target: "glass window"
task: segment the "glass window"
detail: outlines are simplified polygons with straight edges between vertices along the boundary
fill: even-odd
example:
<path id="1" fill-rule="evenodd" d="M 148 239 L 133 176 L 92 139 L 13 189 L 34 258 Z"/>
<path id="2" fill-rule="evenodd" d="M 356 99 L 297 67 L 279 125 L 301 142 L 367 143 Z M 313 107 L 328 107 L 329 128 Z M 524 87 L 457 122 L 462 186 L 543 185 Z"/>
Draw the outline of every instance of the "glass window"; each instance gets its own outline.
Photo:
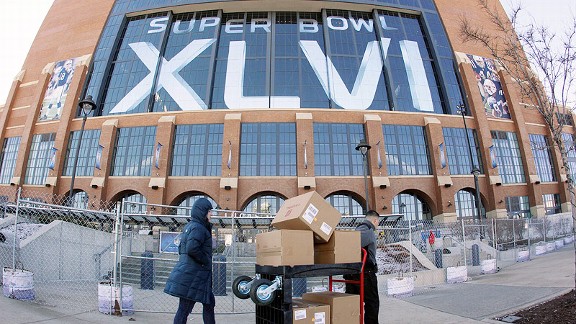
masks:
<path id="1" fill-rule="evenodd" d="M 499 173 L 503 183 L 525 183 L 525 178 L 524 169 L 516 134 L 512 132 L 496 131 L 491 131 L 492 139 L 496 155 L 496 159 Z"/>
<path id="2" fill-rule="evenodd" d="M 432 216 L 431 211 L 427 203 L 416 195 L 407 193 L 401 193 L 393 198 L 392 203 L 392 214 L 404 214 L 402 220 L 432 220 Z"/>
<path id="3" fill-rule="evenodd" d="M 125 212 L 129 214 L 147 214 L 147 199 L 142 194 L 131 192 L 133 193 L 127 193 L 122 196 L 119 201 L 124 203 Z"/>
<path id="4" fill-rule="evenodd" d="M 562 138 L 566 152 L 566 158 L 568 167 L 570 171 L 569 172 L 572 178 L 572 180 L 576 180 L 576 140 L 573 134 L 562 133 Z"/>
<path id="5" fill-rule="evenodd" d="M 33 136 L 26 170 L 25 183 L 32 185 L 44 185 L 49 171 L 49 167 L 52 162 L 53 157 L 55 157 L 53 150 L 56 133 L 49 133 L 47 134 L 37 134 Z"/>
<path id="6" fill-rule="evenodd" d="M 270 214 L 275 215 L 278 211 L 281 205 L 284 203 L 285 199 L 279 196 L 273 195 L 263 195 L 255 198 L 249 202 L 243 210 L 244 212 L 253 213 L 259 213 Z"/>
<path id="7" fill-rule="evenodd" d="M 151 125 L 146 127 L 119 128 L 117 132 L 116 144 L 114 149 L 114 153 L 111 176 L 150 176 L 153 157 L 154 142 L 156 135 L 156 128 Z"/>
<path id="8" fill-rule="evenodd" d="M 2 154 L 0 157 L 0 183 L 6 184 L 10 183 L 14 173 L 21 137 L 12 137 L 4 139 L 4 143 L 2 149 Z"/>
<path id="9" fill-rule="evenodd" d="M 79 190 L 80 191 L 75 191 L 72 198 L 72 207 L 82 209 L 88 209 L 89 196 L 86 192 Z"/>
<path id="10" fill-rule="evenodd" d="M 443 128 L 443 133 L 446 149 L 447 160 L 451 175 L 466 174 L 472 174 L 473 166 L 470 161 L 470 152 L 465 134 L 465 130 L 461 128 Z M 479 168 L 481 175 L 483 172 L 483 167 L 480 162 L 480 146 L 478 142 L 476 131 L 468 128 L 468 136 L 470 143 L 475 146 L 472 149 L 472 156 L 475 166 Z"/>
<path id="11" fill-rule="evenodd" d="M 171 176 L 221 176 L 222 160 L 223 124 L 203 124 L 201 125 L 177 125 L 175 129 L 175 135 L 171 168 Z"/>
<path id="12" fill-rule="evenodd" d="M 372 13 L 335 10 L 326 10 L 327 40 L 328 55 L 330 59 L 328 63 L 329 75 L 332 76 L 329 91 L 334 107 L 353 109 L 370 109 L 389 110 L 389 106 L 386 85 L 382 71 L 383 64 L 375 29 Z"/>
<path id="13" fill-rule="evenodd" d="M 506 209 L 508 213 L 508 218 L 530 218 L 531 216 L 529 201 L 528 196 L 511 196 L 505 198 Z"/>
<path id="14" fill-rule="evenodd" d="M 426 137 L 424 127 L 414 126 L 390 125 L 383 125 L 386 155 L 386 160 L 388 171 L 388 175 L 428 175 L 432 174 Z"/>
<path id="15" fill-rule="evenodd" d="M 164 32 L 149 32 L 151 23 L 154 21 L 158 24 L 163 21 L 164 23 L 169 19 L 165 12 L 127 18 L 118 47 L 113 59 L 110 63 L 110 71 L 106 87 L 106 94 L 103 101 L 102 110 L 102 115 L 149 112 L 150 98 L 155 77 L 158 58 L 158 52 L 161 47 Z M 144 63 L 141 57 L 146 61 Z"/>
<path id="16" fill-rule="evenodd" d="M 344 216 L 361 216 L 365 214 L 362 205 L 355 199 L 351 196 L 343 194 L 334 194 L 327 197 L 326 200 Z"/>
<path id="17" fill-rule="evenodd" d="M 552 182 L 557 181 L 555 169 L 554 164 L 552 160 L 552 155 L 549 143 L 547 138 L 543 135 L 533 134 L 529 134 L 529 136 L 532 152 L 534 159 L 536 170 L 541 182 Z"/>
<path id="18" fill-rule="evenodd" d="M 546 215 L 556 214 L 562 212 L 561 207 L 560 195 L 558 194 L 543 194 L 542 197 Z"/>
<path id="19" fill-rule="evenodd" d="M 240 162 L 240 176 L 296 176 L 296 127 L 294 123 L 244 123 L 241 127 Z"/>
<path id="20" fill-rule="evenodd" d="M 559 124 L 569 126 L 574 126 L 574 122 L 572 113 L 566 113 L 556 112 L 556 117 Z"/>
<path id="21" fill-rule="evenodd" d="M 218 11 L 207 11 L 178 14 L 171 18 L 169 35 L 164 52 L 164 59 L 160 64 L 160 76 L 156 81 L 156 92 L 154 99 L 153 111 L 160 112 L 171 111 L 208 109 L 211 88 L 210 84 L 211 80 L 215 52 L 213 43 L 218 31 L 219 20 Z M 186 66 L 181 63 L 177 66 L 173 65 L 179 60 L 192 60 Z M 168 79 L 164 77 L 173 75 L 175 79 Z"/>
<path id="22" fill-rule="evenodd" d="M 300 49 L 299 42 L 301 40 L 315 43 L 324 52 L 323 26 L 321 13 L 304 13 L 276 12 L 273 33 L 273 60 L 271 86 L 272 95 L 278 97 L 299 96 L 301 108 L 328 108 L 330 104 L 328 97 L 323 88 L 321 83 L 308 59 L 304 52 Z"/>
<path id="23" fill-rule="evenodd" d="M 364 12 L 328 9 L 321 12 L 225 12 L 219 10 L 177 13 L 160 12 L 130 17 L 133 12 L 147 12 L 147 6 L 117 4 L 108 22 L 95 54 L 87 93 L 102 93 L 100 113 L 104 115 L 182 110 L 264 108 L 331 108 L 417 111 L 443 113 L 462 100 L 453 54 L 444 29 L 433 5 L 428 0 L 423 5 L 425 9 L 419 15 L 388 11 Z M 399 6 L 419 10 L 418 0 L 412 0 Z M 441 92 L 451 104 L 445 107 Z M 392 6 L 400 5 L 397 0 Z"/>
<path id="24" fill-rule="evenodd" d="M 202 194 L 197 194 L 199 195 L 194 195 L 186 196 L 178 205 L 177 211 L 176 214 L 179 215 L 186 216 L 190 216 L 191 214 L 191 209 L 194 204 L 197 200 L 201 198 L 205 198 L 209 200 L 215 209 L 218 205 L 212 198 L 206 195 Z"/>
<path id="25" fill-rule="evenodd" d="M 271 13 L 265 12 L 257 13 L 236 13 L 224 14 L 222 20 L 214 80 L 214 87 L 212 99 L 212 108 L 245 108 L 250 106 L 254 108 L 270 108 L 270 91 L 269 84 L 270 71 Z"/>
<path id="26" fill-rule="evenodd" d="M 429 50 L 430 46 L 419 16 L 385 11 L 378 11 L 379 20 L 382 27 L 381 34 L 382 39 L 390 43 L 385 46 L 386 67 L 388 71 L 390 92 L 393 98 L 394 104 L 393 110 L 402 111 L 417 111 L 443 113 L 442 101 L 440 95 L 438 78 L 434 61 Z"/>
<path id="27" fill-rule="evenodd" d="M 96 160 L 96 153 L 98 149 L 101 130 L 84 130 L 80 147 L 76 171 L 76 176 L 93 176 Z M 75 131 L 70 134 L 67 150 L 66 158 L 63 173 L 64 176 L 72 176 L 74 161 L 76 154 L 76 149 L 78 144 L 80 131 Z"/>
<path id="28" fill-rule="evenodd" d="M 314 154 L 315 176 L 363 176 L 363 161 L 362 156 L 355 148 L 361 139 L 365 139 L 364 128 L 362 124 L 342 124 L 314 123 Z"/>
<path id="29" fill-rule="evenodd" d="M 478 219 L 478 213 L 476 209 L 476 203 L 475 205 L 476 198 L 474 193 L 466 190 L 459 190 L 454 197 L 456 213 L 458 218 L 471 218 Z M 480 213 L 485 214 L 484 208 L 481 203 L 481 209 Z"/>

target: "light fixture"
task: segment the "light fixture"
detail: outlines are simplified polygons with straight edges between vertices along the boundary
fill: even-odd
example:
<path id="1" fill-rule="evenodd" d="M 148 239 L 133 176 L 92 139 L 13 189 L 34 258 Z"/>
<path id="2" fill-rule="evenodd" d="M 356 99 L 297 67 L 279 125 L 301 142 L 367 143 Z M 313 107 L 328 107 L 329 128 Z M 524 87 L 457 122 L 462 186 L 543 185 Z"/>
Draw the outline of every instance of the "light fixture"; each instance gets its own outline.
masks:
<path id="1" fill-rule="evenodd" d="M 367 173 L 367 154 L 371 147 L 365 140 L 366 139 L 361 139 L 360 141 L 355 148 L 358 151 L 362 154 L 363 162 L 363 170 L 365 189 L 365 198 L 366 200 L 365 211 L 366 213 L 369 209 L 369 194 L 368 190 Z"/>
<path id="2" fill-rule="evenodd" d="M 76 152 L 74 158 L 70 187 L 68 205 L 71 206 L 73 205 L 74 188 L 74 184 L 75 180 L 78 161 L 83 134 L 86 121 L 88 116 L 92 111 L 96 109 L 96 103 L 92 100 L 92 96 L 88 95 L 85 99 L 80 101 L 78 105 L 81 111 L 83 117 L 78 141 L 76 148 Z"/>
<path id="3" fill-rule="evenodd" d="M 461 102 L 457 107 L 457 112 L 461 114 L 462 116 L 464 126 L 465 134 L 464 134 L 467 140 L 467 144 L 468 146 L 470 163 L 472 168 L 471 172 L 474 178 L 475 196 L 475 205 L 477 213 L 477 218 L 480 222 L 482 218 L 481 211 L 481 204 L 479 187 L 478 180 L 478 175 L 480 174 L 480 170 L 476 166 L 473 158 L 472 147 L 468 133 L 465 116 L 466 114 L 466 106 Z"/>

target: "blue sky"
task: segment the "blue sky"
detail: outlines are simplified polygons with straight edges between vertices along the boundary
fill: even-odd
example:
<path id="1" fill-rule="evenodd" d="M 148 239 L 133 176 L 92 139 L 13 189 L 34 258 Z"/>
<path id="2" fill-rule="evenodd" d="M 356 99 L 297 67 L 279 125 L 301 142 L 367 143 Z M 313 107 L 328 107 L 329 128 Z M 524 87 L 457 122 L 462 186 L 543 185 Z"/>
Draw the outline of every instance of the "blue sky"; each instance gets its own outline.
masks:
<path id="1" fill-rule="evenodd" d="M 3 51 L 0 61 L 0 105 L 5 102 L 13 79 L 21 69 L 29 49 L 44 18 L 54 0 L 0 0 L 0 12 L 10 12 L 9 16 L 5 14 L 0 22 L 0 42 L 6 50 Z M 548 26 L 559 34 L 576 14 L 576 0 L 499 0 L 507 10 L 520 3 L 524 9 L 534 20 L 537 25 Z"/>

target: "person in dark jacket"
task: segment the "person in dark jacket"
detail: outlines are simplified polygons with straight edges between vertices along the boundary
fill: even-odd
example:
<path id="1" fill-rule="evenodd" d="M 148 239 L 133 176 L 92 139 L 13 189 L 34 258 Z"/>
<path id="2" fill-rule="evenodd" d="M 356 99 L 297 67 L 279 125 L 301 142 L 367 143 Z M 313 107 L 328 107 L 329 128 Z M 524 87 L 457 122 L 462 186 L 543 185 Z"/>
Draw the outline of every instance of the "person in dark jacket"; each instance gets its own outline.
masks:
<path id="1" fill-rule="evenodd" d="M 174 324 L 187 323 L 187 319 L 197 301 L 203 304 L 203 320 L 205 324 L 215 323 L 214 311 L 215 299 L 212 290 L 212 240 L 210 218 L 210 211 L 214 208 L 207 198 L 200 198 L 193 205 L 189 222 L 184 228 L 181 237 L 179 247 L 179 259 L 167 281 L 164 292 L 179 298 L 179 306 L 174 318 Z"/>
<path id="2" fill-rule="evenodd" d="M 379 304 L 379 298 L 377 276 L 378 268 L 376 258 L 376 228 L 379 224 L 379 214 L 373 210 L 369 210 L 366 214 L 365 219 L 356 227 L 356 231 L 361 231 L 361 247 L 367 250 L 367 257 L 364 272 L 364 323 L 369 324 L 378 324 Z M 346 283 L 346 293 L 355 294 L 360 294 L 360 287 L 356 284 Z M 345 275 L 344 279 L 351 280 L 360 280 L 360 275 Z"/>

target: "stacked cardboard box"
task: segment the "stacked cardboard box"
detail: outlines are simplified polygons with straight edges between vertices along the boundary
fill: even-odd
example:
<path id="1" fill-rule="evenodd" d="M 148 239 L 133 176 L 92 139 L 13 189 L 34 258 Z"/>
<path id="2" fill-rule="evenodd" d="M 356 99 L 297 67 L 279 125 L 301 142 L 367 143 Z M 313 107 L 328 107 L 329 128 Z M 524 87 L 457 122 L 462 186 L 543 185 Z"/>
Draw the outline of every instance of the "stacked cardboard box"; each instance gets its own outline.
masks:
<path id="1" fill-rule="evenodd" d="M 326 324 L 330 324 L 330 307 L 329 305 L 313 302 L 300 299 L 292 299 L 293 315 L 293 323 L 303 323 Z"/>
<path id="2" fill-rule="evenodd" d="M 340 213 L 316 192 L 312 191 L 308 193 L 286 200 L 277 213 L 271 224 L 279 230 L 258 234 L 256 238 L 257 258 L 257 264 L 261 265 L 282 266 L 321 264 L 349 263 L 361 262 L 360 233 L 355 231 L 334 231 L 342 216 Z"/>
<path id="3" fill-rule="evenodd" d="M 324 264 L 351 263 L 361 262 L 361 254 L 360 231 L 334 231 L 342 216 L 339 212 L 316 192 L 311 192 L 286 200 L 277 213 L 271 224 L 279 230 L 258 234 L 256 238 L 257 265 L 286 266 Z M 293 323 L 303 323 L 308 322 L 328 324 L 340 324 L 357 323 L 359 318 L 359 296 L 332 292 L 304 294 L 302 299 L 292 299 Z"/>
<path id="4" fill-rule="evenodd" d="M 360 301 L 360 296 L 356 295 L 336 292 L 328 291 L 323 292 L 307 293 L 302 295 L 302 299 L 306 301 L 330 305 L 330 319 L 332 324 L 347 323 L 359 323 Z"/>
<path id="5" fill-rule="evenodd" d="M 311 192 L 286 200 L 272 221 L 272 225 L 280 230 L 257 234 L 256 239 L 256 263 L 260 265 L 283 266 L 347 263 L 361 262 L 360 251 L 360 233 L 355 231 L 335 231 L 336 226 L 342 217 L 339 211 L 331 205 L 315 191 Z"/>

